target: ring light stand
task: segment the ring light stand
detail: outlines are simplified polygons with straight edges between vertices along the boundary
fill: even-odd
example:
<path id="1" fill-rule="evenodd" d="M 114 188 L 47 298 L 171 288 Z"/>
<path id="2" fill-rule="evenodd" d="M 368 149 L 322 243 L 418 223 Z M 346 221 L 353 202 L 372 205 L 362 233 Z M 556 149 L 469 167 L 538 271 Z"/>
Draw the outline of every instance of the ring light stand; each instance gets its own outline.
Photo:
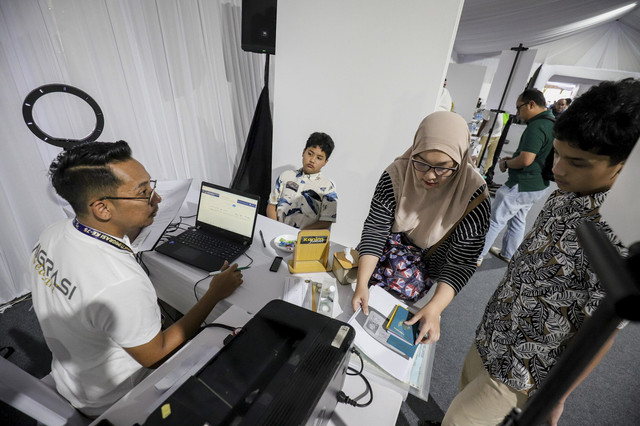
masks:
<path id="1" fill-rule="evenodd" d="M 104 126 L 104 117 L 98 104 L 93 98 L 83 91 L 75 87 L 63 84 L 47 84 L 39 87 L 30 92 L 26 97 L 23 103 L 22 112 L 25 122 L 30 130 L 39 138 L 52 145 L 60 147 L 66 150 L 79 143 L 95 141 L 99 137 L 103 130 Z M 56 92 L 65 93 L 77 96 L 87 102 L 94 112 L 96 119 L 96 123 L 93 131 L 87 136 L 78 140 L 53 137 L 40 129 L 33 118 L 33 107 L 38 99 L 47 94 Z"/>

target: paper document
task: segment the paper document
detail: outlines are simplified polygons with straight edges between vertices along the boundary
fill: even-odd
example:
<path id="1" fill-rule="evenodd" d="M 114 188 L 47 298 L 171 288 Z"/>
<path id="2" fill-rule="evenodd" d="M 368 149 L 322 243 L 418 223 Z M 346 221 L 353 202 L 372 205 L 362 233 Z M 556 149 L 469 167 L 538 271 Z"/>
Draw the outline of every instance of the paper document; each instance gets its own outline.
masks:
<path id="1" fill-rule="evenodd" d="M 410 357 L 394 344 L 387 342 L 391 336 L 385 326 L 395 309 L 396 305 L 400 304 L 406 307 L 403 303 L 378 286 L 372 286 L 369 290 L 369 315 L 367 316 L 359 309 L 348 322 L 356 331 L 355 344 L 375 363 L 398 380 L 408 383 L 413 363 L 413 357 L 417 349 L 425 345 L 415 345 Z"/>
<path id="2" fill-rule="evenodd" d="M 333 284 L 330 282 L 325 282 L 325 280 L 314 280 L 310 277 L 298 276 L 289 276 L 285 278 L 283 296 L 283 300 L 301 307 L 317 312 L 320 304 L 321 292 L 323 285 L 326 286 Z M 324 314 L 332 317 L 333 311 L 333 306 Z"/>
<path id="3" fill-rule="evenodd" d="M 148 251 L 153 249 L 156 243 L 161 237 L 167 227 L 174 219 L 178 213 L 183 203 L 191 185 L 192 179 L 185 179 L 183 180 L 167 180 L 157 181 L 156 192 L 162 197 L 162 201 L 159 205 L 159 209 L 154 220 L 153 224 L 143 229 L 132 244 L 136 252 Z"/>

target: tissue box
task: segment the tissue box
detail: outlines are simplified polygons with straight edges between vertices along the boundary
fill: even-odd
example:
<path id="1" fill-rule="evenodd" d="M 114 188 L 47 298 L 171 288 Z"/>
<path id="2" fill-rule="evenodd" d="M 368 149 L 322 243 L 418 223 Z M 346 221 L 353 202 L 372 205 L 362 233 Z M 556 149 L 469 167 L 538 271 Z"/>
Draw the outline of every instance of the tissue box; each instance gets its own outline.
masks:
<path id="1" fill-rule="evenodd" d="M 334 253 L 334 256 L 332 268 L 333 273 L 337 280 L 342 284 L 348 284 L 356 282 L 357 276 L 358 253 L 356 249 L 351 249 L 351 255 L 355 261 L 352 263 L 345 258 L 344 252 L 338 252 Z"/>

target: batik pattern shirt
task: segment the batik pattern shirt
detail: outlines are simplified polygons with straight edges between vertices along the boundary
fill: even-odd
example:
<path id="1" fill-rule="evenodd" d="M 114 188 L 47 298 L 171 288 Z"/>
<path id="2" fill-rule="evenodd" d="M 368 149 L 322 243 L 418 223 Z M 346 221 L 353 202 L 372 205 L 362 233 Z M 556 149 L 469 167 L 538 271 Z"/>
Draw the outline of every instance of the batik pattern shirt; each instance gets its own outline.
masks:
<path id="1" fill-rule="evenodd" d="M 488 303 L 482 320 L 476 331 L 476 346 L 486 369 L 492 377 L 518 391 L 531 395 L 540 385 L 587 317 L 591 316 L 605 296 L 597 276 L 592 270 L 588 259 L 578 241 L 576 227 L 586 221 L 591 221 L 604 233 L 621 255 L 626 256 L 628 252 L 600 215 L 599 209 L 608 192 L 582 196 L 557 190 L 547 200 L 532 229 L 516 252 L 508 266 L 506 274 Z"/>
<path id="2" fill-rule="evenodd" d="M 276 181 L 275 186 L 270 195 L 269 203 L 276 205 L 277 215 L 279 221 L 295 227 L 301 229 L 319 221 L 336 222 L 337 203 L 338 197 L 334 183 L 320 172 L 313 174 L 304 174 L 302 169 L 284 171 Z"/>

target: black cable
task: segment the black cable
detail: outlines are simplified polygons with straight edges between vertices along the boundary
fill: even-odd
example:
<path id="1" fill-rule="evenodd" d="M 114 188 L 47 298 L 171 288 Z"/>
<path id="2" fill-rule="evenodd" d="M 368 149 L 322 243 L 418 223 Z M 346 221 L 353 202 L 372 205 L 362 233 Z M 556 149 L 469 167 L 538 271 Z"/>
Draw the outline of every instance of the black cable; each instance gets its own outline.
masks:
<path id="1" fill-rule="evenodd" d="M 250 260 L 249 264 L 245 265 L 245 267 L 249 267 L 253 262 L 254 261 L 246 252 L 244 253 L 243 253 L 246 257 L 250 259 Z"/>
<path id="2" fill-rule="evenodd" d="M 202 330 L 206 328 L 213 328 L 211 327 L 222 328 L 231 331 L 235 334 L 242 328 L 240 327 L 236 327 L 224 324 L 218 323 L 211 323 L 201 326 L 200 329 Z"/>
<path id="3" fill-rule="evenodd" d="M 364 380 L 367 390 L 370 395 L 370 398 L 368 402 L 361 404 L 347 396 L 343 391 L 339 391 L 337 395 L 338 402 L 347 404 L 356 407 L 366 407 L 372 403 L 373 399 L 373 393 L 371 385 L 368 380 L 362 373 L 364 367 L 364 363 L 362 357 L 358 351 L 352 347 L 351 352 L 357 355 L 360 359 L 361 363 L 361 367 L 360 371 L 357 370 L 350 367 L 347 368 L 347 375 L 358 375 Z M 354 372 L 353 374 L 348 373 L 350 370 Z"/>
<path id="4" fill-rule="evenodd" d="M 363 359 L 358 351 L 354 348 L 352 348 L 352 352 L 357 355 L 361 362 L 361 366 L 359 371 L 358 371 L 353 368 L 349 366 L 348 366 L 346 374 L 349 375 L 360 375 L 362 372 L 364 368 L 364 364 Z M 353 371 L 353 373 L 349 373 L 349 371 Z"/>
<path id="5" fill-rule="evenodd" d="M 199 299 L 197 295 L 196 289 L 198 284 L 206 279 L 210 277 L 210 275 L 206 275 L 206 276 L 195 282 L 194 287 L 193 285 L 193 290 L 196 301 L 197 303 L 199 300 Z"/>
<path id="6" fill-rule="evenodd" d="M 142 267 L 145 272 L 147 276 L 150 276 L 150 271 L 143 259 L 143 256 L 144 252 L 140 252 L 135 255 L 135 256 L 137 263 Z"/>
<path id="7" fill-rule="evenodd" d="M 169 233 L 174 232 L 181 228 L 182 223 L 184 219 L 195 217 L 197 215 L 193 214 L 195 215 L 185 216 L 179 216 L 179 218 L 178 222 L 176 222 L 170 223 L 165 231 L 165 233 Z"/>

